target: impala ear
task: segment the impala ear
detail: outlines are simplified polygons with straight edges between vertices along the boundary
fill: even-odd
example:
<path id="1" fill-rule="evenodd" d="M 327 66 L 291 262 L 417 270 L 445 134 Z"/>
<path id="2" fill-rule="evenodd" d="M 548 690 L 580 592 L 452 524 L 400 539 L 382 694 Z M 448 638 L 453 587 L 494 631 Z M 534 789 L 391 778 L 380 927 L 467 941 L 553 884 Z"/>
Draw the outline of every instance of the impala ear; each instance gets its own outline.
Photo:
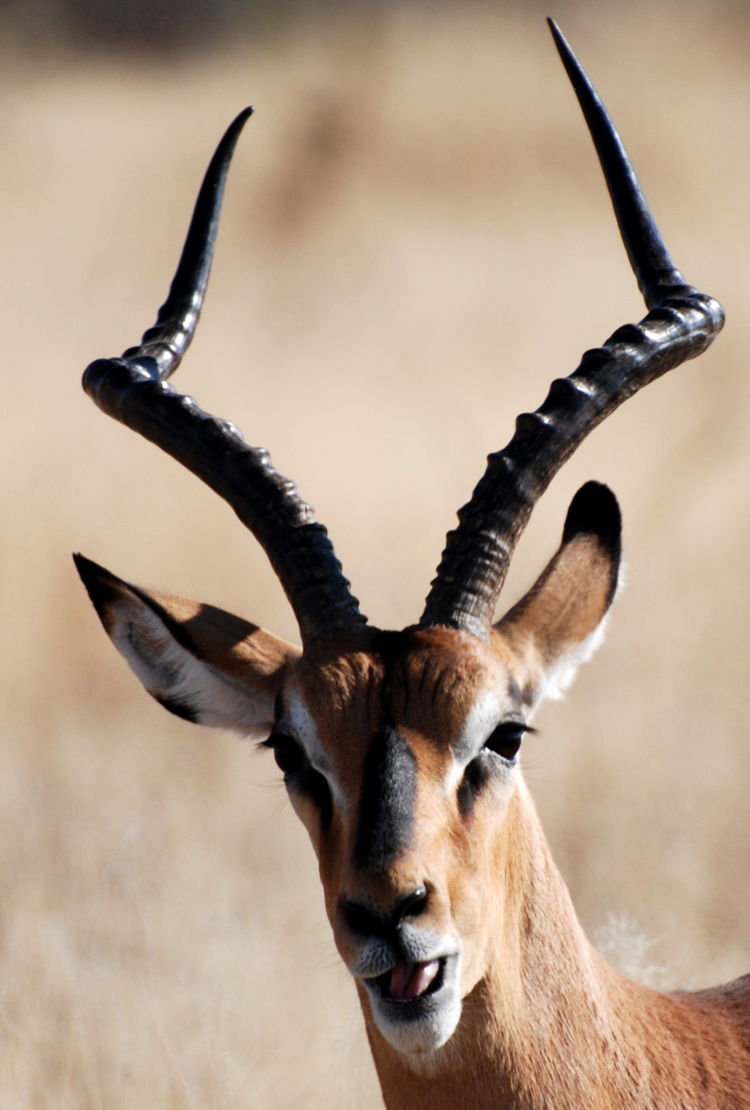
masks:
<path id="1" fill-rule="evenodd" d="M 518 667 L 518 677 L 526 704 L 533 708 L 545 697 L 560 698 L 574 678 L 579 665 L 588 660 L 603 640 L 607 613 L 617 589 L 621 557 L 621 517 L 617 500 L 607 486 L 590 481 L 580 489 L 572 501 L 566 518 L 561 545 L 533 587 L 495 626 L 495 631 L 510 648 Z"/>
<path id="2" fill-rule="evenodd" d="M 168 710 L 190 721 L 212 727 L 225 728 L 253 738 L 264 739 L 272 729 L 276 699 L 286 668 L 300 655 L 300 650 L 258 627 L 217 608 L 178 597 L 145 591 L 130 585 L 81 555 L 73 556 L 82 581 L 109 637 L 149 693 Z"/>

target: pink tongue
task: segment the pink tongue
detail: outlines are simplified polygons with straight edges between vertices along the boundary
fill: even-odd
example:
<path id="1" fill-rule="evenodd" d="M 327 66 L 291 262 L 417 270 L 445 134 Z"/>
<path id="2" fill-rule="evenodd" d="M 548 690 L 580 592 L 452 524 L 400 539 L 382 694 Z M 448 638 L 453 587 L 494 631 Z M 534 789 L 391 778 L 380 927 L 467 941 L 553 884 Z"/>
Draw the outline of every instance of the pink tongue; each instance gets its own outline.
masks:
<path id="1" fill-rule="evenodd" d="M 424 963 L 401 962 L 392 969 L 389 987 L 389 992 L 392 998 L 399 1000 L 412 1000 L 425 993 L 436 977 L 439 971 L 439 960 L 434 960 Z"/>

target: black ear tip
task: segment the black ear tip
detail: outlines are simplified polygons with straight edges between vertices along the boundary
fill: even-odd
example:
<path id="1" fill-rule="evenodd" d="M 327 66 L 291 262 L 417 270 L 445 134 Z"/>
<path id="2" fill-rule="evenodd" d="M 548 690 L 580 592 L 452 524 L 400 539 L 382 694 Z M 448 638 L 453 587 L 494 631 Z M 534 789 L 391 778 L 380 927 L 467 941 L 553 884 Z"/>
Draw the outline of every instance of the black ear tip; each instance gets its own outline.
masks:
<path id="1" fill-rule="evenodd" d="M 102 569 L 95 563 L 80 553 L 77 552 L 72 554 L 73 560 L 80 577 L 85 582 L 87 577 Z"/>
<path id="2" fill-rule="evenodd" d="M 621 538 L 621 513 L 616 497 L 606 485 L 590 480 L 578 490 L 568 510 L 563 532 L 563 543 L 567 543 L 578 534 L 588 534 L 596 536 L 607 549 L 619 554 Z"/>
<path id="3" fill-rule="evenodd" d="M 73 553 L 73 559 L 77 570 L 90 599 L 101 617 L 107 604 L 118 596 L 118 586 L 124 585 L 117 577 L 103 567 L 79 553 Z"/>
<path id="4" fill-rule="evenodd" d="M 115 579 L 113 575 L 100 565 L 79 553 L 74 553 L 72 557 L 79 575 L 84 585 L 89 592 L 92 587 L 103 580 L 110 579 Z"/>

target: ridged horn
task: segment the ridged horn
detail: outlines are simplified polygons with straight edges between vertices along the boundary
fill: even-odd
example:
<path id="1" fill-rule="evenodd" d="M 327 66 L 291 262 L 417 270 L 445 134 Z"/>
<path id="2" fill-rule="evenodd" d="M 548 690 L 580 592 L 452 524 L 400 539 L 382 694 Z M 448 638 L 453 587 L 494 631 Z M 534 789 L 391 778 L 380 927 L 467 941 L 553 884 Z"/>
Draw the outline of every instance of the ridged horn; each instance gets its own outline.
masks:
<path id="1" fill-rule="evenodd" d="M 517 417 L 515 434 L 505 448 L 489 456 L 487 468 L 468 503 L 458 512 L 459 525 L 449 536 L 420 621 L 420 627 L 444 626 L 462 629 L 486 640 L 514 548 L 535 504 L 561 466 L 590 432 L 631 395 L 669 370 L 704 351 L 724 325 L 724 313 L 717 301 L 688 285 L 674 265 L 651 214 L 621 140 L 595 90 L 554 21 L 549 21 L 552 35 L 583 112 L 603 170 L 622 238 L 649 312 L 640 323 L 622 326 L 600 347 L 586 352 L 578 368 L 568 377 L 554 380 L 540 409 Z"/>
<path id="2" fill-rule="evenodd" d="M 301 499 L 294 484 L 275 470 L 265 449 L 248 446 L 236 426 L 202 411 L 191 397 L 180 394 L 166 381 L 178 366 L 195 332 L 208 280 L 227 174 L 237 139 L 253 109 L 243 110 L 223 135 L 203 180 L 176 273 L 155 325 L 145 333 L 140 344 L 125 351 L 121 358 L 98 359 L 84 371 L 83 387 L 101 409 L 169 453 L 224 498 L 263 546 L 294 610 L 304 644 L 341 633 L 355 632 L 367 624 L 342 572 L 325 528 L 314 519 L 313 509 Z"/>

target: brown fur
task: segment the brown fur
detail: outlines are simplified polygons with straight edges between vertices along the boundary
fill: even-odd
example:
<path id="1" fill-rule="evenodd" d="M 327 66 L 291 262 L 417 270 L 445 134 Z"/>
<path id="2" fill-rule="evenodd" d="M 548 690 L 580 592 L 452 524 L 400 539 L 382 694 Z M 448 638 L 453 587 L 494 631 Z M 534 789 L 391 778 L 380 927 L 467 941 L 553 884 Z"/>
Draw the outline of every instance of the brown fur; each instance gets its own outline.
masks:
<path id="1" fill-rule="evenodd" d="M 464 770 L 457 755 L 467 722 L 488 697 L 500 706 L 500 719 L 517 720 L 523 705 L 534 705 L 543 694 L 549 674 L 587 641 L 605 616 L 616 575 L 616 559 L 590 537 L 577 536 L 562 547 L 530 592 L 495 629 L 488 644 L 464 632 L 436 628 L 385 635 L 369 628 L 355 638 L 320 643 L 303 654 L 251 626 L 238 641 L 239 622 L 207 607 L 133 590 L 96 567 L 86 585 L 107 627 L 135 626 L 143 609 L 153 636 L 154 604 L 167 615 L 154 640 L 191 642 L 195 674 L 205 665 L 245 691 L 242 722 L 265 723 L 272 700 L 301 706 L 315 725 L 316 739 L 344 801 L 324 823 L 314 797 L 290 789 L 290 796 L 317 852 L 328 915 L 342 960 L 353 969 L 362 942 L 346 921 L 345 899 L 354 899 L 388 918 L 404 893 L 423 883 L 431 895 L 416 924 L 440 936 L 457 938 L 461 954 L 461 1017 L 452 1035 L 438 1050 L 409 1055 L 394 1048 L 376 1028 L 365 988 L 356 980 L 374 1059 L 388 1110 L 611 1110 L 729 1110 L 750 1105 L 750 977 L 696 994 L 659 995 L 629 981 L 611 969 L 586 941 L 518 770 L 497 764 L 467 810 L 459 805 L 457 787 Z M 407 847 L 380 870 L 358 864 L 355 849 L 364 760 L 374 735 L 386 725 L 396 727 L 418 765 L 413 832 Z M 160 666 L 149 643 L 151 670 L 165 685 L 153 694 L 169 703 L 172 669 Z M 462 758 L 469 763 L 484 745 L 483 733 L 467 741 L 477 747 Z M 142 639 L 132 632 L 127 642 L 132 656 Z"/>
<path id="2" fill-rule="evenodd" d="M 479 1110 L 569 1110 L 733 1110 L 750 1104 L 750 975 L 711 991 L 668 995 L 649 990 L 624 978 L 605 963 L 584 937 L 564 884 L 551 859 L 530 798 L 520 790 L 507 818 L 504 896 L 504 922 L 485 975 L 467 998 L 460 1027 L 446 1047 L 418 1067 L 393 1050 L 368 1021 L 368 1033 L 388 1110 L 449 1110 L 468 1105 Z"/>
<path id="3" fill-rule="evenodd" d="M 329 913 L 337 935 L 336 893 L 345 888 L 389 906 L 396 891 L 427 874 L 447 895 L 430 922 L 440 929 L 449 908 L 473 954 L 466 969 L 468 993 L 459 1029 L 445 1047 L 423 1061 L 404 1056 L 389 1045 L 374 1026 L 365 994 L 359 991 L 371 1046 L 388 1110 L 453 1110 L 460 1106 L 522 1110 L 616 1110 L 635 1107 L 651 1110 L 724 1110 L 750 1104 L 750 976 L 711 991 L 667 996 L 632 983 L 609 967 L 585 939 L 563 881 L 552 860 L 531 799 L 520 782 L 500 821 L 494 805 L 481 809 L 466 829 L 436 799 L 436 789 L 425 788 L 420 799 L 417 842 L 387 876 L 357 876 L 348 867 L 351 854 L 344 827 L 317 847 Z M 402 720 L 442 719 L 449 736 L 474 698 L 494 654 L 461 633 L 421 633 L 416 651 L 405 653 L 389 699 Z M 337 691 L 320 692 L 320 672 L 309 679 L 309 694 L 315 685 L 321 716 L 326 700 L 343 706 L 347 695 L 359 698 L 353 671 L 343 664 L 326 670 Z M 440 761 L 434 736 L 428 741 L 409 731 L 425 780 L 440 782 Z M 368 691 L 359 704 L 383 704 L 372 688 L 383 678 L 370 659 L 366 669 Z M 346 963 L 351 957 L 346 937 L 338 943 Z M 357 762 L 351 748 L 341 760 Z"/>

